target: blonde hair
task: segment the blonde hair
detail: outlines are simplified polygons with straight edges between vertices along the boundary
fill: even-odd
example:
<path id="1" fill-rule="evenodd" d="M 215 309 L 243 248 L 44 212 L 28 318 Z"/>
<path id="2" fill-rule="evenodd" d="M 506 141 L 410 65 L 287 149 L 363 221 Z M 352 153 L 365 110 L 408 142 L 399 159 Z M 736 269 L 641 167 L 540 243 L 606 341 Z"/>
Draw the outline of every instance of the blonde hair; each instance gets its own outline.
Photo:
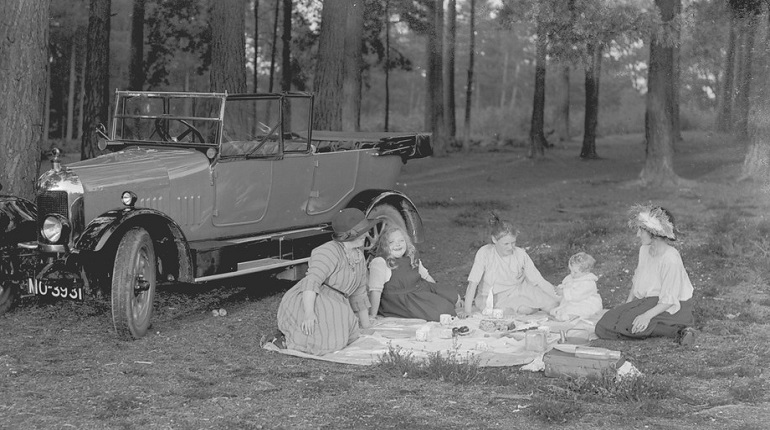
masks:
<path id="1" fill-rule="evenodd" d="M 497 213 L 493 212 L 490 212 L 491 217 L 488 221 L 488 232 L 491 237 L 497 240 L 507 235 L 513 236 L 514 238 L 518 236 L 520 232 L 510 221 L 505 220 L 501 220 Z"/>
<path id="2" fill-rule="evenodd" d="M 404 255 L 410 257 L 410 264 L 412 268 L 416 268 L 419 264 L 418 253 L 409 235 L 400 227 L 393 225 L 388 225 L 378 238 L 375 255 L 384 259 L 391 270 L 399 266 L 396 263 L 397 258 L 392 255 L 388 243 L 388 238 L 396 232 L 400 232 L 405 240 L 406 246 L 406 251 Z"/>
<path id="3" fill-rule="evenodd" d="M 568 262 L 569 266 L 573 266 L 578 269 L 581 273 L 585 273 L 590 272 L 593 268 L 595 263 L 595 259 L 590 255 L 584 252 L 580 252 L 571 256 Z"/>

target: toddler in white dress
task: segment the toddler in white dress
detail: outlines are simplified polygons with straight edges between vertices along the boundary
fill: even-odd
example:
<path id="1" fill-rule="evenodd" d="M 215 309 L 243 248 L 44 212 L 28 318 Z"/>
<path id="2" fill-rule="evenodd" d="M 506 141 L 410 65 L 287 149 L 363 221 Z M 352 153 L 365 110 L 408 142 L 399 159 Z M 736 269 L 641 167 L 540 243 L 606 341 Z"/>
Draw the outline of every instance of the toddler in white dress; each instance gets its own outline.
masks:
<path id="1" fill-rule="evenodd" d="M 557 292 L 561 297 L 559 305 L 549 312 L 559 321 L 566 321 L 578 317 L 588 317 L 602 310 L 602 299 L 598 292 L 596 282 L 599 278 L 591 272 L 595 263 L 595 259 L 587 253 L 579 252 L 571 257 L 569 261 L 570 274 L 565 277 L 561 284 L 557 288 Z"/>

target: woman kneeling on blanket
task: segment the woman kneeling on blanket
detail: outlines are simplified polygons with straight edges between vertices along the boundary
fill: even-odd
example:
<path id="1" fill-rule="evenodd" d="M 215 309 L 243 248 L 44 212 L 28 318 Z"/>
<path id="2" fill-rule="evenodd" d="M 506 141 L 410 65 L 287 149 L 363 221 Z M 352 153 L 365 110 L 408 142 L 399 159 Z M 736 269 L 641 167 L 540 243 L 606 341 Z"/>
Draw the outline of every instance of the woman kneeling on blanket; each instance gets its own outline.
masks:
<path id="1" fill-rule="evenodd" d="M 416 318 L 439 322 L 441 314 L 456 315 L 455 307 L 461 297 L 451 288 L 437 286 L 434 280 L 418 258 L 416 250 L 407 233 L 397 226 L 388 226 L 379 239 L 375 258 L 369 263 L 369 294 L 371 305 L 370 317 L 375 318 L 378 312 L 387 317 Z"/>
<path id="2" fill-rule="evenodd" d="M 501 219 L 493 212 L 489 224 L 489 235 L 492 243 L 482 246 L 477 252 L 469 275 L 465 299 L 464 312 L 459 316 L 466 317 L 472 313 L 474 298 L 478 309 L 485 310 L 494 308 L 502 309 L 507 313 L 530 314 L 540 310 L 549 311 L 558 305 L 560 299 L 551 283 L 544 279 L 524 249 L 516 246 L 516 242 L 519 231 L 510 222 Z M 480 296 L 476 296 L 477 288 L 481 284 Z"/>
<path id="3" fill-rule="evenodd" d="M 650 337 L 668 337 L 675 338 L 679 344 L 688 345 L 694 342 L 695 331 L 690 326 L 694 323 L 692 298 L 693 288 L 679 253 L 670 243 L 676 240 L 674 218 L 669 211 L 658 206 L 646 205 L 637 205 L 631 209 L 628 225 L 635 230 L 641 244 L 637 266 L 632 281 L 632 285 L 626 303 L 608 311 L 598 322 L 595 329 L 596 335 L 603 339 L 642 339 Z"/>
<path id="4" fill-rule="evenodd" d="M 333 240 L 318 247 L 312 251 L 306 276 L 284 294 L 278 309 L 278 327 L 285 337 L 285 346 L 290 349 L 318 355 L 340 350 L 359 337 L 359 325 L 365 329 L 370 327 L 369 312 L 369 303 L 366 290 L 367 278 L 366 262 L 363 254 L 364 236 L 378 221 L 365 218 L 364 213 L 357 209 L 349 208 L 341 210 L 332 220 Z"/>

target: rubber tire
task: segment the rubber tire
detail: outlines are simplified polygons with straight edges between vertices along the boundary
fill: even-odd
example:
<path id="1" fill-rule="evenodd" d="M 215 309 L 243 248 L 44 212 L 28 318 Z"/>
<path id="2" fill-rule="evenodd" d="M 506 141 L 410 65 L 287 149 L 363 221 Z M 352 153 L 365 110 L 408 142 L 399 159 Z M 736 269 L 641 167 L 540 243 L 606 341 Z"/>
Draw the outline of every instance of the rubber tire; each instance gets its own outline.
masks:
<path id="1" fill-rule="evenodd" d="M 149 233 L 144 229 L 137 227 L 128 231 L 122 238 L 117 248 L 112 279 L 111 294 L 113 323 L 118 337 L 124 340 L 132 340 L 142 338 L 150 327 L 153 311 L 153 304 L 156 286 L 156 262 L 153 244 Z M 135 290 L 137 285 L 136 280 L 140 274 L 150 283 L 148 289 L 137 294 Z"/>
<path id="2" fill-rule="evenodd" d="M 376 206 L 368 213 L 367 218 L 374 219 L 379 219 L 384 221 L 374 226 L 367 234 L 367 237 L 364 246 L 364 250 L 367 252 L 372 252 L 375 244 L 376 244 L 382 231 L 390 224 L 395 224 L 408 234 L 405 221 L 399 210 L 391 204 L 383 203 Z"/>
<path id="3" fill-rule="evenodd" d="M 16 285 L 6 282 L 6 285 L 0 285 L 0 315 L 2 315 L 9 311 L 13 306 L 15 302 L 16 298 Z"/>

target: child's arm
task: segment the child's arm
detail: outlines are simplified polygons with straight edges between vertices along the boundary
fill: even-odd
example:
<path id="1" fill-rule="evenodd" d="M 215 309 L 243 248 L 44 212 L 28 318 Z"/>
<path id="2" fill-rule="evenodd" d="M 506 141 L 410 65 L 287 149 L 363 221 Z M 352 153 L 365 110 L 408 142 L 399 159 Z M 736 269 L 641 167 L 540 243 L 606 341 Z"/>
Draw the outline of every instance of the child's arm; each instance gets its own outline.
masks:
<path id="1" fill-rule="evenodd" d="M 469 281 L 466 290 L 464 306 L 464 310 L 466 314 L 471 315 L 472 311 L 473 302 L 475 297 L 477 287 L 479 283 L 477 282 Z"/>
<path id="2" fill-rule="evenodd" d="M 382 291 L 384 290 L 384 284 L 390 279 L 390 274 L 386 263 L 383 259 L 378 257 L 371 261 L 369 267 L 369 275 L 368 282 L 369 298 L 371 306 L 368 314 L 373 318 L 377 316 L 380 304 Z"/>
<path id="3" fill-rule="evenodd" d="M 573 282 L 569 287 L 564 289 L 564 300 L 572 302 L 577 302 L 588 298 L 597 292 L 596 281 L 581 281 Z"/>
<path id="4" fill-rule="evenodd" d="M 381 297 L 381 291 L 369 291 L 369 298 L 371 305 L 370 309 L 369 314 L 371 318 L 376 318 L 379 309 Z"/>
<path id="5" fill-rule="evenodd" d="M 432 277 L 428 271 L 423 265 L 421 261 L 418 262 L 419 266 L 419 273 L 422 279 L 426 280 L 427 282 L 434 283 L 436 282 Z"/>

